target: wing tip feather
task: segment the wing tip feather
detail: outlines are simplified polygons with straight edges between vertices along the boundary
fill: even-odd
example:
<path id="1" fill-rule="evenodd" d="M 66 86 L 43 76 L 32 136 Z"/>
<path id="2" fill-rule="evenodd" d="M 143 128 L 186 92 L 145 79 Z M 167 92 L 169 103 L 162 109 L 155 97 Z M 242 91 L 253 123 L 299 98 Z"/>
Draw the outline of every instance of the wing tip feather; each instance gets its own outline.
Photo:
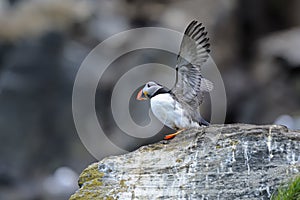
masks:
<path id="1" fill-rule="evenodd" d="M 210 48 L 209 37 L 207 36 L 208 32 L 205 29 L 205 28 L 202 23 L 196 20 L 194 20 L 190 22 L 185 31 L 184 34 L 195 41 L 197 44 L 198 45 L 206 50 L 207 53 L 209 53 L 212 51 L 208 48 Z"/>

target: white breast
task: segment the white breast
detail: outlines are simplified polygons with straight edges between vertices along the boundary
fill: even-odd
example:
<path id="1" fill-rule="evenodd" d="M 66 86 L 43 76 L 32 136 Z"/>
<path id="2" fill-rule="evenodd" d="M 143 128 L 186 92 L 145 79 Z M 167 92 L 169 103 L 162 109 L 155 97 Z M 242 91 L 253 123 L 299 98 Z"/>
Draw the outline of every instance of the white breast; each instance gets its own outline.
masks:
<path id="1" fill-rule="evenodd" d="M 177 128 L 181 129 L 184 128 L 199 127 L 199 125 L 197 122 L 193 122 L 187 114 L 179 103 L 174 100 L 170 94 L 166 93 L 162 94 L 159 94 L 151 98 L 150 102 L 151 104 L 151 108 L 154 115 L 164 124 L 169 127 L 173 129 Z"/>

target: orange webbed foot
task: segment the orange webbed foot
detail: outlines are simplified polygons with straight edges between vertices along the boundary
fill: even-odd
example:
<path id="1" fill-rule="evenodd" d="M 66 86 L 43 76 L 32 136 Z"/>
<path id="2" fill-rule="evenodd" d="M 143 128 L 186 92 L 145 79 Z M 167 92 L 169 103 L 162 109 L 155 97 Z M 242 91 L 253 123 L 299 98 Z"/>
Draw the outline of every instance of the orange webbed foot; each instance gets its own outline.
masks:
<path id="1" fill-rule="evenodd" d="M 164 137 L 164 140 L 168 140 L 172 139 L 177 135 L 186 129 L 182 129 L 180 130 L 179 130 L 176 132 L 172 134 L 169 134 Z"/>

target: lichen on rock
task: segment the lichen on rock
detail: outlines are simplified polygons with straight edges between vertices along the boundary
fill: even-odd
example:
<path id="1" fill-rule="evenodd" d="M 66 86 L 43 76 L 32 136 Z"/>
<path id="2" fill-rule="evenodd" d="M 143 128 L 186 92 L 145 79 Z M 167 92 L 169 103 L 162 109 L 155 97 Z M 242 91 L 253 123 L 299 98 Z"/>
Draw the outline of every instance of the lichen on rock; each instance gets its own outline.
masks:
<path id="1" fill-rule="evenodd" d="M 71 200 L 86 199 L 269 199 L 273 191 L 285 181 L 299 173 L 300 167 L 300 133 L 289 130 L 283 126 L 272 125 L 268 126 L 261 126 L 238 124 L 232 125 L 214 125 L 198 129 L 190 129 L 180 134 L 172 140 L 167 142 L 163 141 L 142 147 L 135 151 L 124 155 L 107 157 L 99 162 L 91 165 L 80 174 L 79 183 L 80 188 L 75 194 L 71 196 Z"/>

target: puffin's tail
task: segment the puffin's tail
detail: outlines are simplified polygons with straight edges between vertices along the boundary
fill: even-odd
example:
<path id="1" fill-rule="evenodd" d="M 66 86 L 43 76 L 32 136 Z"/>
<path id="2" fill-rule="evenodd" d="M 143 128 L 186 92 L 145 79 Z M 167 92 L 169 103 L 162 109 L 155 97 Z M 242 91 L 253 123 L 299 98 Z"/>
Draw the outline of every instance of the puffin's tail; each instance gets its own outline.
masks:
<path id="1" fill-rule="evenodd" d="M 210 125 L 206 120 L 201 117 L 200 116 L 199 125 L 202 126 L 209 126 Z"/>

